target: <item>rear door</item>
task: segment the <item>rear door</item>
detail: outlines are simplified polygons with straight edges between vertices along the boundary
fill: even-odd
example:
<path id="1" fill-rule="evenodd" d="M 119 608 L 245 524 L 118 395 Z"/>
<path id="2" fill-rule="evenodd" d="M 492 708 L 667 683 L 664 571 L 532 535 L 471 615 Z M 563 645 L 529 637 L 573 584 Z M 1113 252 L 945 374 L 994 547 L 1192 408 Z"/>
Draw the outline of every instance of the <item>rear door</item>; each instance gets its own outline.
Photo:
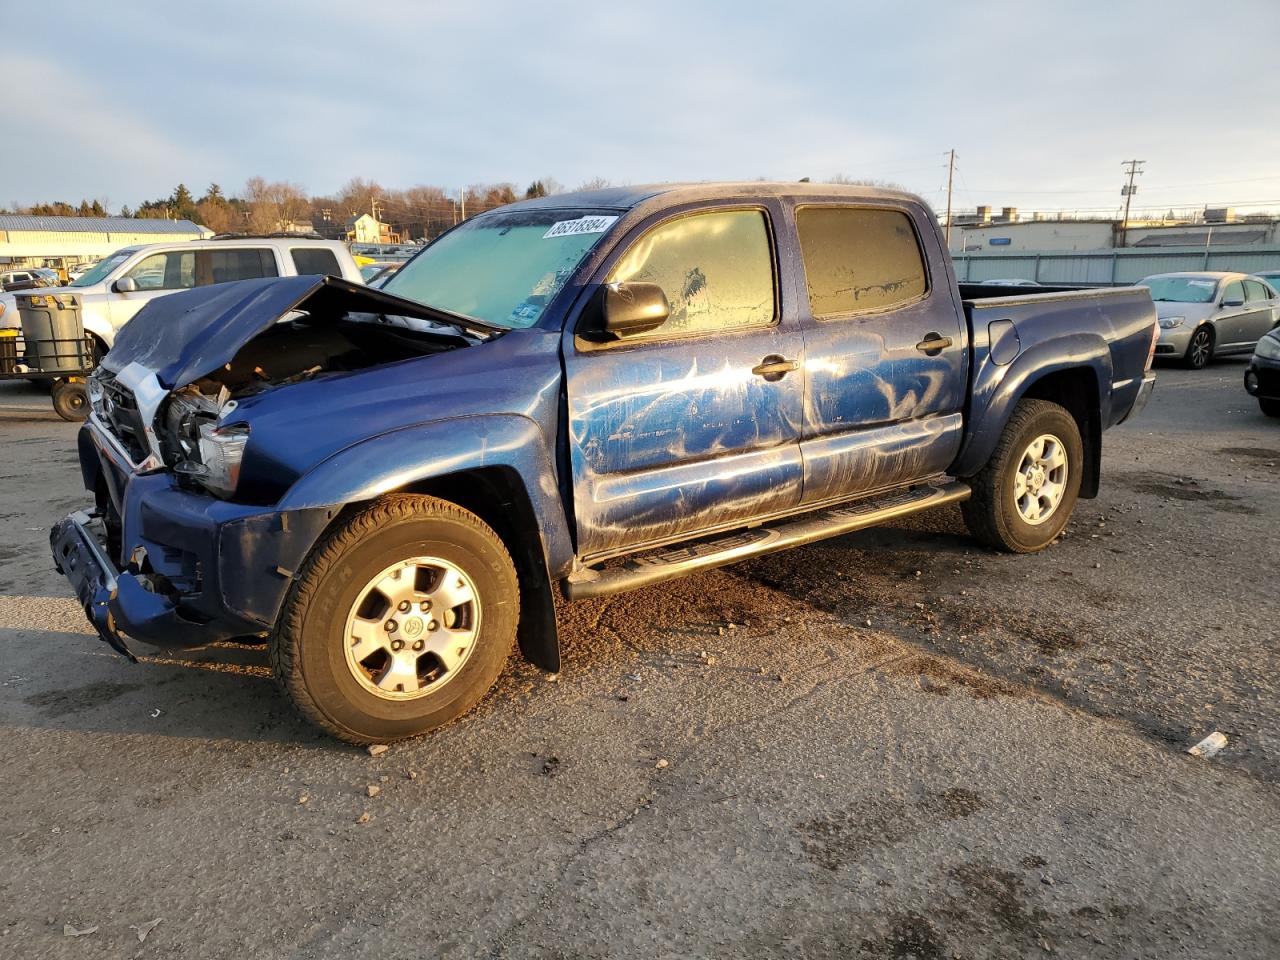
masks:
<path id="1" fill-rule="evenodd" d="M 278 276 L 280 272 L 276 262 L 275 252 L 271 247 L 255 246 L 206 248 L 197 252 L 197 285 L 201 286 L 234 281 Z"/>
<path id="2" fill-rule="evenodd" d="M 931 221 L 912 204 L 798 203 L 794 211 L 800 247 L 807 381 L 802 442 L 805 502 L 814 505 L 906 483 L 943 472 L 959 450 L 967 377 L 967 333 L 947 275 L 931 276 L 928 266 L 944 257 Z"/>
<path id="3" fill-rule="evenodd" d="M 1246 305 L 1246 313 L 1241 328 L 1246 342 L 1255 342 L 1271 329 L 1274 324 L 1276 302 L 1267 286 L 1259 280 L 1247 278 L 1244 282 Z"/>
<path id="4" fill-rule="evenodd" d="M 777 205 L 699 208 L 644 225 L 605 261 L 598 282 L 645 281 L 661 285 L 671 306 L 670 319 L 655 331 L 622 340 L 596 342 L 579 334 L 565 337 L 569 437 L 579 555 L 599 556 L 735 525 L 795 507 L 800 501 L 802 472 L 798 443 L 803 391 L 802 336 L 782 313 L 773 225 L 777 220 Z M 790 368 L 781 372 L 760 369 L 766 362 Z"/>

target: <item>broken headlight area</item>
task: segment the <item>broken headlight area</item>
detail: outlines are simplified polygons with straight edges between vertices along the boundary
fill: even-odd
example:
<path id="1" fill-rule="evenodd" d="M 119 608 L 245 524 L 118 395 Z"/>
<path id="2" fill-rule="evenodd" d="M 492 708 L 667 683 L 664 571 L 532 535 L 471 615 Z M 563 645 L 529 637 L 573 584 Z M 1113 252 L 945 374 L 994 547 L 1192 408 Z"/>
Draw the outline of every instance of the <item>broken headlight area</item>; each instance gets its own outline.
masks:
<path id="1" fill-rule="evenodd" d="M 235 493 L 245 449 L 250 434 L 247 424 L 219 422 L 234 412 L 236 405 L 227 386 L 201 381 L 173 393 L 162 412 L 163 428 L 161 435 L 165 458 L 181 484 L 201 487 L 216 496 L 227 498 Z"/>

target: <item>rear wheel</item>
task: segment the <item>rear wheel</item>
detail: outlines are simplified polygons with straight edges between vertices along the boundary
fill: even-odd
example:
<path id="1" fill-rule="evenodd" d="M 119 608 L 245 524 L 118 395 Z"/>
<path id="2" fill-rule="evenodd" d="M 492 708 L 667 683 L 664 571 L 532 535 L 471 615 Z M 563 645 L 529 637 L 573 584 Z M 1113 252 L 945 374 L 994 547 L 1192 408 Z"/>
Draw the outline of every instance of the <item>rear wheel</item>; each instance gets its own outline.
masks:
<path id="1" fill-rule="evenodd" d="M 1046 400 L 1023 400 L 1017 404 L 986 467 L 971 479 L 973 496 L 961 506 L 968 530 L 982 542 L 997 549 L 1020 553 L 1037 552 L 1052 543 L 1066 526 L 1077 499 L 1082 476 L 1083 448 L 1077 423 L 1065 408 Z"/>
<path id="2" fill-rule="evenodd" d="M 1203 369 L 1212 358 L 1214 346 L 1214 336 L 1213 329 L 1207 325 L 1203 325 L 1194 331 L 1183 359 L 1184 365 L 1191 369 Z"/>
<path id="3" fill-rule="evenodd" d="M 1280 418 L 1280 400 L 1259 398 L 1259 405 L 1262 413 L 1267 416 Z"/>
<path id="4" fill-rule="evenodd" d="M 384 497 L 339 525 L 317 546 L 287 598 L 279 627 L 268 646 L 276 677 L 303 716 L 335 736 L 353 743 L 385 742 L 421 734 L 446 723 L 472 708 L 494 683 L 514 643 L 520 596 L 514 566 L 501 539 L 479 518 L 456 505 L 431 497 L 401 494 Z"/>

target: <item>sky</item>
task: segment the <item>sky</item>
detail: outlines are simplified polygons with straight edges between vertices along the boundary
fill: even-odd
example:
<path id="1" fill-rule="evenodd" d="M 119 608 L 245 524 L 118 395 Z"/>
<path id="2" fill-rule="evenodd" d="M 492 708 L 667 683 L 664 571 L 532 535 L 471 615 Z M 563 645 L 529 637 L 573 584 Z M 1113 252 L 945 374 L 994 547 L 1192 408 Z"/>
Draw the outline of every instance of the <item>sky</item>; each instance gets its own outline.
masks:
<path id="1" fill-rule="evenodd" d="M 392 187 L 532 181 L 549 175 L 570 188 L 596 177 L 620 184 L 685 180 L 829 178 L 836 175 L 894 182 L 945 208 L 948 150 L 957 151 L 954 204 L 1105 214 L 1120 210 L 1123 160 L 1146 160 L 1134 209 L 1258 203 L 1280 209 L 1280 4 L 1277 0 L 1004 2 L 789 3 L 715 2 L 577 3 L 234 0 L 196 4 L 64 0 L 23 22 L 21 44 L 6 44 L 2 59 L 6 102 L 18 106 L 22 122 L 0 127 L 0 204 L 103 198 L 110 208 L 168 195 L 180 180 L 199 195 L 211 181 L 234 195 L 251 175 L 298 183 L 313 194 L 330 194 L 355 175 Z"/>

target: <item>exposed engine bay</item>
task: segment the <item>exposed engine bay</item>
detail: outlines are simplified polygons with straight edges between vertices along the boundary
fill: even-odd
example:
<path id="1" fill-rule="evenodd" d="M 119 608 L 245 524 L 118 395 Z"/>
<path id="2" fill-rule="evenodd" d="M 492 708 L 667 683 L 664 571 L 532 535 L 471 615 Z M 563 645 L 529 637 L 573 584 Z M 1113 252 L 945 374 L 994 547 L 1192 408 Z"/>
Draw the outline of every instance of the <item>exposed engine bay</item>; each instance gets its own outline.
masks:
<path id="1" fill-rule="evenodd" d="M 354 315 L 337 320 L 314 318 L 304 311 L 295 311 L 244 345 L 227 364 L 170 394 L 157 416 L 156 431 L 165 463 L 182 479 L 197 481 L 217 494 L 234 490 L 235 472 L 228 470 L 225 461 L 238 462 L 249 432 L 235 423 L 234 409 L 241 398 L 302 381 L 379 366 L 465 346 L 468 341 L 452 329 L 419 321 L 389 320 L 373 315 Z M 228 490 L 213 479 L 226 475 Z"/>

